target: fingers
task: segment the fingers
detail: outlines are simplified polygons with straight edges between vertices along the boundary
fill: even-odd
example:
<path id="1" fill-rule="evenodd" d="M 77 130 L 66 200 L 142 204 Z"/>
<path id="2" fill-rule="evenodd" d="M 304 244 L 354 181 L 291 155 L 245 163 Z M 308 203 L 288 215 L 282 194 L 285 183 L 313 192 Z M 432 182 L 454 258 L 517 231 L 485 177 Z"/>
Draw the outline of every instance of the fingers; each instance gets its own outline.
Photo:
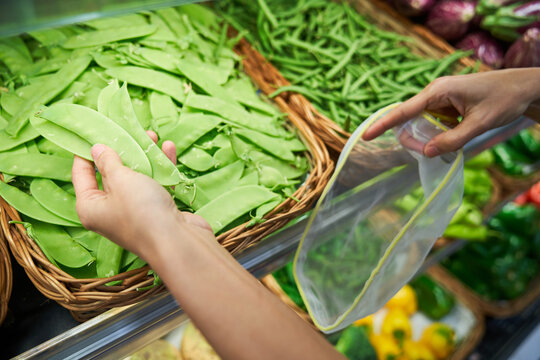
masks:
<path id="1" fill-rule="evenodd" d="M 363 134 L 362 138 L 367 141 L 371 140 L 381 135 L 388 130 L 413 118 L 422 112 L 426 107 L 428 103 L 428 92 L 426 88 L 422 92 L 401 104 L 393 110 L 370 126 Z"/>
<path id="2" fill-rule="evenodd" d="M 152 140 L 153 142 L 157 144 L 158 140 L 158 135 L 153 131 L 150 130 L 146 131 L 146 132 Z"/>
<path id="3" fill-rule="evenodd" d="M 123 166 L 122 161 L 118 154 L 112 149 L 106 146 L 101 144 L 97 144 L 92 147 L 92 156 L 99 171 L 102 175 L 105 182 L 105 179 Z"/>
<path id="4" fill-rule="evenodd" d="M 428 157 L 432 157 L 457 150 L 461 148 L 468 142 L 475 137 L 490 129 L 489 124 L 483 121 L 483 117 L 472 114 L 465 117 L 461 123 L 456 127 L 436 136 L 427 143 L 424 149 L 424 154 Z"/>
<path id="5" fill-rule="evenodd" d="M 162 150 L 169 159 L 175 164 L 177 163 L 176 148 L 175 144 L 171 141 L 167 140 L 162 145 Z"/>
<path id="6" fill-rule="evenodd" d="M 75 155 L 74 159 L 72 171 L 72 180 L 75 191 L 77 198 L 84 196 L 84 194 L 90 191 L 99 191 L 94 165 L 89 161 L 79 157 Z"/>
<path id="7" fill-rule="evenodd" d="M 177 163 L 176 148 L 175 144 L 171 141 L 167 140 L 162 145 L 162 150 L 169 159 L 175 164 Z M 154 131 L 148 130 L 147 133 L 153 141 L 153 142 L 157 144 L 158 140 L 158 136 L 157 135 Z"/>

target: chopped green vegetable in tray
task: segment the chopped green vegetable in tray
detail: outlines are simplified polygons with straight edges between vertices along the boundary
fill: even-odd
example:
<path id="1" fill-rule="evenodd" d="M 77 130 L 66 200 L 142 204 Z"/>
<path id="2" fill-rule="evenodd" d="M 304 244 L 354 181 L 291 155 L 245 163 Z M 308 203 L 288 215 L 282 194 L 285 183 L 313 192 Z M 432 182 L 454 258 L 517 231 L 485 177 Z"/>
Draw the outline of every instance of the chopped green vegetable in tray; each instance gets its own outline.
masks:
<path id="1" fill-rule="evenodd" d="M 298 92 L 308 98 L 317 109 L 332 119 L 347 131 L 353 131 L 358 125 L 375 111 L 389 104 L 404 100 L 416 94 L 435 78 L 452 72 L 454 63 L 468 53 L 459 51 L 441 60 L 427 59 L 414 54 L 408 46 L 412 39 L 380 29 L 345 3 L 316 0 L 305 0 L 292 3 L 286 0 L 231 0 L 218 2 L 217 6 L 230 24 L 240 30 L 246 29 L 243 33 L 250 42 L 256 45 L 266 58 L 274 64 L 292 85 L 278 89 L 274 94 L 286 91 Z"/>
<path id="2" fill-rule="evenodd" d="M 27 232 L 41 248 L 50 261 L 75 277 L 106 277 L 143 266 L 144 262 L 106 239 L 83 228 L 76 212 L 71 175 L 74 154 L 91 160 L 91 146 L 98 143 L 107 145 L 117 151 L 126 166 L 152 177 L 162 185 L 169 187 L 180 209 L 196 212 L 208 221 L 215 233 L 221 233 L 251 219 L 250 225 L 260 222 L 265 215 L 293 193 L 309 169 L 305 146 L 290 127 L 285 126 L 285 116 L 268 101 L 260 97 L 249 78 L 241 72 L 240 57 L 233 52 L 234 41 L 225 37 L 228 27 L 210 9 L 196 5 L 186 6 L 105 19 L 0 40 L 0 45 L 10 50 L 0 55 L 0 79 L 3 85 L 0 100 L 0 170 L 5 180 L 0 183 L 0 195 L 24 216 Z M 166 139 L 176 144 L 178 163 L 176 167 L 158 147 Z M 160 138 L 155 145 L 145 130 L 153 130 Z"/>

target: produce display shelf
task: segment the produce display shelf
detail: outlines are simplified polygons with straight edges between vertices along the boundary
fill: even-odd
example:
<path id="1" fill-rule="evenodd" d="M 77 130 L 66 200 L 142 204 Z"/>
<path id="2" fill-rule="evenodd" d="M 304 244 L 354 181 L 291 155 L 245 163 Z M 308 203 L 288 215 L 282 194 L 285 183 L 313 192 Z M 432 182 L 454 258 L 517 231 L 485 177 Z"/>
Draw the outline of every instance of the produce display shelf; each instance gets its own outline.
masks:
<path id="1" fill-rule="evenodd" d="M 73 328 L 19 355 L 16 359 L 118 359 L 128 355 L 135 349 L 163 336 L 172 330 L 187 321 L 187 317 L 170 294 L 161 294 L 129 307 L 112 310 Z M 307 216 L 305 215 L 293 224 L 238 255 L 237 260 L 258 279 L 276 270 L 291 260 L 299 242 L 307 221 Z M 478 137 L 465 147 L 466 156 L 473 156 L 507 139 L 523 129 L 533 125 L 532 120 L 523 117 L 510 125 L 492 130 Z M 429 262 L 436 262 L 459 249 L 460 245 L 451 245 L 435 258 L 428 259 Z M 354 209 L 342 208 L 333 215 L 339 217 L 348 216 Z M 48 331 L 44 328 L 40 331 Z"/>

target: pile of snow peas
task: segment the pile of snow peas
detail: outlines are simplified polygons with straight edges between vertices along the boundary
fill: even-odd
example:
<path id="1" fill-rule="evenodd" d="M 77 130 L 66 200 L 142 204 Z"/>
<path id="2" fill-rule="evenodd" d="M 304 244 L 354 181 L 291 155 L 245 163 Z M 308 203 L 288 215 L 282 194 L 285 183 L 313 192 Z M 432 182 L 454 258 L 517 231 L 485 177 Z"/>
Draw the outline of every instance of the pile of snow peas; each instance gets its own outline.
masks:
<path id="1" fill-rule="evenodd" d="M 152 177 L 170 191 L 180 209 L 197 213 L 207 220 L 216 234 L 248 221 L 254 225 L 286 198 L 291 196 L 309 169 L 305 146 L 294 131 L 285 125 L 285 115 L 258 94 L 250 80 L 240 70 L 240 58 L 231 50 L 237 40 L 227 38 L 227 26 L 210 9 L 196 4 L 97 20 L 81 24 L 28 33 L 19 37 L 0 39 L 0 76 L 3 84 L 0 101 L 0 170 L 5 180 L 0 182 L 0 196 L 22 214 L 25 228 L 51 262 L 76 278 L 103 278 L 146 265 L 142 260 L 103 237 L 83 228 L 75 209 L 76 196 L 70 179 L 74 154 L 91 160 L 91 145 L 98 143 L 108 145 L 118 152 L 126 166 Z M 174 165 L 160 150 L 159 145 L 166 140 L 174 141 L 177 151 L 179 165 Z M 159 136 L 158 145 L 154 143 L 144 130 L 154 130 Z"/>
<path id="2" fill-rule="evenodd" d="M 346 131 L 352 131 L 375 111 L 387 105 L 404 100 L 416 94 L 437 77 L 452 73 L 456 62 L 469 53 L 458 51 L 440 60 L 424 58 L 413 53 L 409 46 L 414 39 L 380 29 L 344 2 L 332 2 L 325 0 L 302 0 L 292 3 L 286 0 L 230 0 L 216 3 L 220 11 L 230 24 L 244 33 L 246 37 L 268 60 L 274 64 L 292 85 L 279 88 L 273 95 L 286 91 L 293 91 L 304 95 L 316 109 L 336 122 Z M 465 73 L 475 70 L 467 66 L 460 73 Z"/>

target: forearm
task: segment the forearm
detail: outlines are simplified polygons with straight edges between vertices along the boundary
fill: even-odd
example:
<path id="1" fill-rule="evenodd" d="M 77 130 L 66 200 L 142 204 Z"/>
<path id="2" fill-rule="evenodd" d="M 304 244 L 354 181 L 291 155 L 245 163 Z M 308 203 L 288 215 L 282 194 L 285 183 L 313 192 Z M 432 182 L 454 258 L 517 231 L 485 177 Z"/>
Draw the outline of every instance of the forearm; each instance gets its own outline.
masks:
<path id="1" fill-rule="evenodd" d="M 540 68 L 531 68 L 529 69 L 519 69 L 522 71 L 527 71 L 528 75 L 528 79 L 525 81 L 523 86 L 526 93 L 525 95 L 531 95 L 531 102 L 524 115 L 530 118 L 539 123 L 540 123 Z"/>
<path id="2" fill-rule="evenodd" d="M 206 234 L 198 227 L 179 225 L 177 231 L 173 230 L 164 235 L 157 246 L 150 253 L 147 260 L 160 276 L 186 312 L 221 356 L 225 359 L 343 359 L 324 338 L 314 331 L 286 306 L 273 296 L 259 282 L 237 263 L 231 255 L 215 242 L 215 238 Z M 183 234 L 180 240 L 177 234 Z"/>

